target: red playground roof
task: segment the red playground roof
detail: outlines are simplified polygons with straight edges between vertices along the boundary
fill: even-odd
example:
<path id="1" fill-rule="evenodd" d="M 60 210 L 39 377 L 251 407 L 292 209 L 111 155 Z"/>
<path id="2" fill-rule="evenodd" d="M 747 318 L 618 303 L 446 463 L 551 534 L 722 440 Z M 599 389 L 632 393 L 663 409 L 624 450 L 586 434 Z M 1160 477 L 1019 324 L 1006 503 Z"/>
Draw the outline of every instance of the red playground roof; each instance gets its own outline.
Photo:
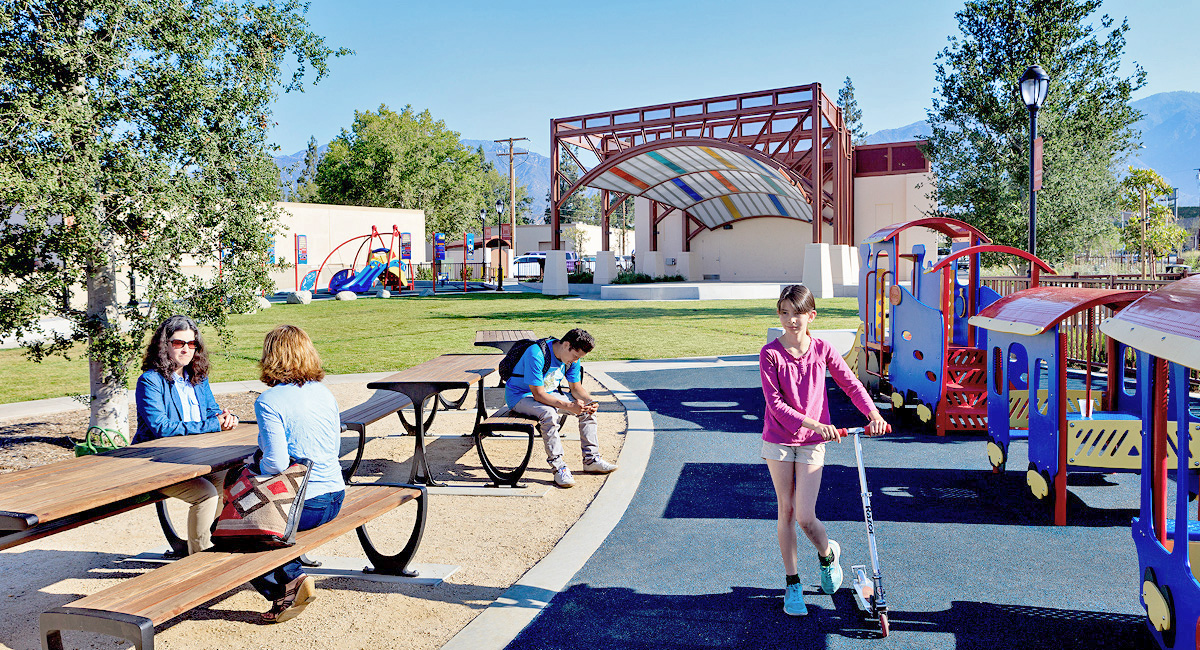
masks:
<path id="1" fill-rule="evenodd" d="M 1191 368 L 1200 368 L 1200 275 L 1195 275 L 1174 282 L 1139 299 L 1119 314 L 1105 321 L 1100 328 L 1103 333 L 1126 344 L 1160 358 L 1179 363 Z"/>
<path id="2" fill-rule="evenodd" d="M 1142 290 L 1132 291 L 1105 289 L 1043 286 L 1024 290 L 1001 298 L 986 308 L 980 314 L 969 318 L 970 324 L 989 330 L 1032 336 L 1041 334 L 1073 314 L 1096 306 L 1105 305 L 1118 311 L 1148 293 Z"/>
<path id="3" fill-rule="evenodd" d="M 990 239 L 979 230 L 968 224 L 956 219 L 941 217 L 933 217 L 901 223 L 893 224 L 880 229 L 865 238 L 862 243 L 880 243 L 896 237 L 904 230 L 915 227 L 924 227 L 946 235 L 953 239 L 964 238 L 973 236 L 978 239 L 980 243 L 991 243 Z"/>

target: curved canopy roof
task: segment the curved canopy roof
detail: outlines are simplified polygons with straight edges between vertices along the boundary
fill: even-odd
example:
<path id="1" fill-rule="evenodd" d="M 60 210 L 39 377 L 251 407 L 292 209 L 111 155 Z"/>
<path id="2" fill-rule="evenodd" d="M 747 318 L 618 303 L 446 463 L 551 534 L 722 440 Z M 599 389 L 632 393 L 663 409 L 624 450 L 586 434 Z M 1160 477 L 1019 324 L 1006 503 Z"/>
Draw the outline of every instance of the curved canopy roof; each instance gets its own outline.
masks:
<path id="1" fill-rule="evenodd" d="M 595 167 L 579 181 L 582 185 L 646 198 L 686 211 L 711 229 L 735 220 L 754 217 L 786 217 L 812 222 L 812 212 L 807 185 L 779 163 L 750 148 L 716 140 L 693 138 L 676 138 L 631 148 Z"/>
<path id="2" fill-rule="evenodd" d="M 1100 328 L 1103 333 L 1126 344 L 1155 356 L 1193 368 L 1200 368 L 1200 276 L 1191 276 L 1172 283 L 1139 299 L 1120 313 L 1102 323 Z"/>
<path id="3" fill-rule="evenodd" d="M 970 324 L 989 330 L 1031 336 L 1041 334 L 1072 314 L 1100 305 L 1105 305 L 1115 309 L 1121 309 L 1148 293 L 1142 290 L 1130 291 L 1107 289 L 1064 287 L 1034 287 L 1001 298 L 987 307 L 979 314 L 969 319 Z"/>
<path id="4" fill-rule="evenodd" d="M 901 223 L 893 224 L 880 229 L 865 238 L 862 243 L 880 243 L 896 237 L 904 230 L 916 227 L 924 227 L 946 235 L 954 239 L 973 236 L 983 243 L 991 243 L 990 239 L 980 231 L 971 225 L 956 219 L 944 217 L 930 217 Z"/>

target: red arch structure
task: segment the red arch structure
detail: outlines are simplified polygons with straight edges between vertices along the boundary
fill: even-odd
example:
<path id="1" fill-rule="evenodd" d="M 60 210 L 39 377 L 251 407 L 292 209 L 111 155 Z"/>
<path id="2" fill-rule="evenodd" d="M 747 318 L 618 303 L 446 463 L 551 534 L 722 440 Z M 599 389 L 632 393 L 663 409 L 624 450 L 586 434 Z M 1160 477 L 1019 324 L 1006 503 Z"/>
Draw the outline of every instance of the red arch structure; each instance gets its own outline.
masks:
<path id="1" fill-rule="evenodd" d="M 559 210 L 570 195 L 586 186 L 601 188 L 601 229 L 604 249 L 609 250 L 609 215 L 630 195 L 651 198 L 651 250 L 657 250 L 657 224 L 673 210 L 682 210 L 685 251 L 695 236 L 735 220 L 756 217 L 784 217 L 811 221 L 814 242 L 823 242 L 822 225 L 832 225 L 834 244 L 853 244 L 851 141 L 839 107 L 814 84 L 561 118 L 551 120 L 551 220 L 553 249 L 561 248 Z M 573 183 L 559 167 L 564 155 L 587 173 Z M 592 153 L 600 163 L 589 168 L 575 153 L 575 147 Z M 750 161 L 749 166 L 730 160 L 736 153 Z M 797 199 L 807 207 L 798 210 Z"/>

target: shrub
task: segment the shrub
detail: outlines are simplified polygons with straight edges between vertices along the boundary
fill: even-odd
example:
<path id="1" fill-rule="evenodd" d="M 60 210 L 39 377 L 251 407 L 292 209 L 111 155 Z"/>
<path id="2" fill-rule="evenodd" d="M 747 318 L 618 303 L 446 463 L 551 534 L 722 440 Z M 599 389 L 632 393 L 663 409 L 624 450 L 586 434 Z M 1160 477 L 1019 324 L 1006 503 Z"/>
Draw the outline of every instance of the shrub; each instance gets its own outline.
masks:
<path id="1" fill-rule="evenodd" d="M 594 275 L 591 271 L 577 271 L 568 275 L 568 283 L 587 284 L 593 283 Z"/>

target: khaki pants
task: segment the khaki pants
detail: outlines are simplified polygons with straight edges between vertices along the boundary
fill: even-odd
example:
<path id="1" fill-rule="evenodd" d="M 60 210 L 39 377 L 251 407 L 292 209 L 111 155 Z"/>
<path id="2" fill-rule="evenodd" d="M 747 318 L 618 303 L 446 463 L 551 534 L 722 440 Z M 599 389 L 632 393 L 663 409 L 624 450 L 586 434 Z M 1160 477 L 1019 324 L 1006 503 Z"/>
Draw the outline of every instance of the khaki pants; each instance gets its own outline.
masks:
<path id="1" fill-rule="evenodd" d="M 164 495 L 182 500 L 192 505 L 188 511 L 186 536 L 189 555 L 197 553 L 212 546 L 211 537 L 211 529 L 222 506 L 222 490 L 227 469 L 158 490 Z"/>
<path id="2" fill-rule="evenodd" d="M 547 454 L 547 460 L 550 466 L 555 469 L 566 464 L 563 458 L 563 448 L 558 435 L 558 418 L 559 412 L 556 408 L 543 404 L 532 397 L 525 397 L 512 407 L 513 411 L 538 418 L 540 429 Z M 585 414 L 578 417 L 581 450 L 584 465 L 600 457 L 597 433 L 597 424 L 594 414 Z"/>

